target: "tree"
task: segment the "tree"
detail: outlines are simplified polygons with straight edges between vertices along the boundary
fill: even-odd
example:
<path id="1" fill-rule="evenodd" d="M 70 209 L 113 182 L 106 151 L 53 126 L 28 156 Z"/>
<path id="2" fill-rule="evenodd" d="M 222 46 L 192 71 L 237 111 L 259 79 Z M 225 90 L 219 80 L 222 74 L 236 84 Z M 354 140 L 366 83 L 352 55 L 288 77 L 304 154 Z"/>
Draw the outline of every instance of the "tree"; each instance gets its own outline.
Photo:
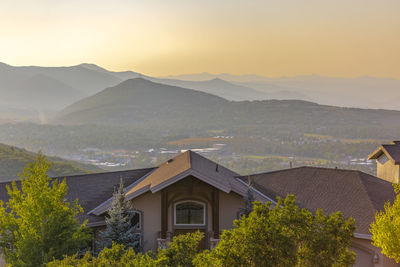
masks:
<path id="1" fill-rule="evenodd" d="M 64 267 L 81 266 L 97 266 L 101 267 L 114 266 L 152 267 L 166 267 L 170 266 L 179 267 L 189 267 L 193 266 L 193 260 L 199 251 L 198 245 L 203 236 L 204 235 L 199 232 L 176 236 L 166 249 L 160 249 L 157 254 L 150 252 L 144 254 L 140 253 L 135 253 L 132 248 L 125 249 L 125 245 L 113 243 L 111 248 L 105 248 L 98 254 L 97 258 L 92 256 L 92 254 L 88 251 L 84 257 L 80 258 L 76 255 L 72 256 L 67 256 L 61 260 L 55 260 L 49 263 L 47 267 L 66 266 Z"/>
<path id="2" fill-rule="evenodd" d="M 132 247 L 136 252 L 140 250 L 140 244 L 141 234 L 136 232 L 138 225 L 132 225 L 132 219 L 134 215 L 134 211 L 128 204 L 125 200 L 124 186 L 121 178 L 119 189 L 113 193 L 113 198 L 112 205 L 108 213 L 108 217 L 106 217 L 106 229 L 100 233 L 100 238 L 99 247 L 102 248 L 106 247 L 111 249 L 113 242 L 123 245 L 127 248 Z"/>
<path id="3" fill-rule="evenodd" d="M 235 221 L 235 228 L 223 232 L 220 242 L 216 248 L 210 252 L 204 252 L 196 257 L 194 261 L 196 266 L 351 266 L 355 260 L 355 254 L 348 250 L 355 227 L 352 219 L 345 220 L 339 212 L 331 215 L 325 215 L 319 210 L 314 216 L 310 211 L 298 208 L 294 196 L 289 196 L 284 200 L 280 198 L 274 208 L 271 203 L 262 204 L 258 202 L 254 203 L 254 209 L 249 215 Z"/>
<path id="4" fill-rule="evenodd" d="M 194 266 L 192 262 L 196 256 L 199 252 L 199 245 L 200 241 L 204 238 L 204 234 L 198 231 L 194 233 L 189 233 L 185 235 L 174 236 L 172 241 L 169 245 L 167 249 L 159 250 L 158 255 L 158 260 L 166 259 L 167 266 L 174 266 L 189 267 Z"/>
<path id="5" fill-rule="evenodd" d="M 86 222 L 80 224 L 76 216 L 84 211 L 83 210 L 76 199 L 73 203 L 68 203 L 65 199 L 68 190 L 65 179 L 61 182 L 55 179 L 53 180 L 46 175 L 51 166 L 40 153 L 35 163 L 28 164 L 20 177 L 21 181 L 19 186 L 14 180 L 11 187 L 7 186 L 7 190 L 10 198 L 7 203 L 0 202 L 0 249 L 5 258 L 6 262 L 14 266 L 41 266 L 54 258 L 59 259 L 64 255 L 70 255 L 87 246 L 91 236 L 86 226 Z"/>
<path id="6" fill-rule="evenodd" d="M 244 202 L 245 206 L 242 210 L 242 214 L 245 216 L 247 216 L 253 211 L 253 207 L 255 199 L 253 191 L 254 190 L 250 187 L 252 186 L 250 178 L 250 175 L 248 178 L 248 185 L 247 194 L 244 198 Z"/>
<path id="7" fill-rule="evenodd" d="M 382 249 L 382 253 L 388 257 L 394 259 L 398 263 L 400 260 L 400 185 L 396 184 L 394 188 L 396 196 L 392 206 L 389 201 L 384 205 L 384 210 L 377 212 L 375 216 L 375 221 L 371 225 L 370 232 L 372 233 L 372 237 L 373 245 Z"/>

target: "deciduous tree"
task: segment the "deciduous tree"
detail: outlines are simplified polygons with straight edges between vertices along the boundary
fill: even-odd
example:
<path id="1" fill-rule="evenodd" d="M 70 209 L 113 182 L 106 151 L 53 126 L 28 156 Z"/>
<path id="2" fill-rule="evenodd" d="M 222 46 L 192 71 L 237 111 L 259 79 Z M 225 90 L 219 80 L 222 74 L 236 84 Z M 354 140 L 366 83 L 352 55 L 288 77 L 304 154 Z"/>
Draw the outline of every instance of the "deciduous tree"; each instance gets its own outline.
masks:
<path id="1" fill-rule="evenodd" d="M 66 255 L 70 255 L 75 253 L 81 248 L 85 248 L 91 236 L 85 225 L 87 223 L 80 224 L 76 216 L 84 211 L 75 199 L 73 203 L 66 202 L 66 196 L 68 188 L 65 179 L 61 181 L 49 178 L 46 173 L 50 167 L 44 156 L 39 155 L 35 163 L 27 165 L 22 174 L 20 183 L 13 182 L 11 187 L 7 186 L 8 193 L 10 198 L 7 203 L 0 202 L 0 249 L 5 258 L 6 262 L 14 266 L 40 266 L 54 258 L 58 259 Z"/>
<path id="2" fill-rule="evenodd" d="M 396 197 L 393 203 L 387 202 L 384 207 L 384 210 L 377 212 L 375 216 L 375 221 L 371 225 L 370 232 L 372 233 L 372 237 L 373 245 L 377 247 L 382 248 L 382 253 L 388 257 L 393 259 L 397 262 L 400 262 L 400 185 L 393 185 L 396 193 Z"/>

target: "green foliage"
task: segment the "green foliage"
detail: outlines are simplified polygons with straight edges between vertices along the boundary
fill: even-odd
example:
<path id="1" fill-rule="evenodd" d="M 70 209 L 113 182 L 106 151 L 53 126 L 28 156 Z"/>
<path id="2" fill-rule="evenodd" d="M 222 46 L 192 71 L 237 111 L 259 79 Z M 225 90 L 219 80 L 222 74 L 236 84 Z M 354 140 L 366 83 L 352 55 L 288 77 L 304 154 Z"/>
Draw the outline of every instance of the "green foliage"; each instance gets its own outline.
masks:
<path id="1" fill-rule="evenodd" d="M 396 197 L 392 205 L 388 201 L 384 207 L 384 211 L 380 211 L 376 213 L 375 217 L 375 221 L 371 225 L 370 232 L 372 233 L 372 237 L 373 245 L 377 247 L 382 248 L 382 253 L 388 257 L 393 259 L 397 262 L 400 262 L 400 185 L 396 184 L 394 187 L 396 193 Z"/>
<path id="2" fill-rule="evenodd" d="M 125 245 L 113 243 L 112 248 L 104 248 L 99 254 L 97 258 L 92 256 L 88 251 L 82 258 L 78 258 L 77 255 L 71 256 L 67 256 L 61 260 L 55 260 L 47 264 L 48 267 L 86 267 L 90 266 L 97 267 L 120 266 L 143 267 L 149 267 L 166 266 L 165 259 L 159 259 L 151 252 L 144 254 L 139 253 L 137 254 L 130 248 L 126 250 L 124 246 Z"/>
<path id="3" fill-rule="evenodd" d="M 161 250 L 156 254 L 149 252 L 145 254 L 139 253 L 135 253 L 132 248 L 125 249 L 125 245 L 113 243 L 111 248 L 104 248 L 99 254 L 97 258 L 92 256 L 89 252 L 82 258 L 80 260 L 76 255 L 72 256 L 68 256 L 61 260 L 55 260 L 47 265 L 49 267 L 63 266 L 64 267 L 73 267 L 94 266 L 98 267 L 117 266 L 147 267 L 174 266 L 188 267 L 193 266 L 192 262 L 199 251 L 198 246 L 199 241 L 203 238 L 203 233 L 198 232 L 185 235 L 175 236 L 167 249 Z"/>
<path id="4" fill-rule="evenodd" d="M 355 260 L 354 253 L 348 251 L 355 227 L 353 219 L 345 220 L 339 212 L 331 215 L 325 215 L 319 210 L 314 216 L 309 210 L 299 209 L 295 202 L 294 196 L 288 196 L 285 200 L 279 199 L 277 204 L 273 209 L 270 202 L 265 205 L 256 202 L 252 213 L 247 217 L 243 217 L 235 222 L 235 229 L 223 231 L 220 242 L 216 248 L 210 252 L 204 252 L 198 255 L 194 261 L 196 266 L 351 266 Z"/>
<path id="5" fill-rule="evenodd" d="M 289 196 L 285 199 L 278 199 L 277 205 L 273 207 L 271 203 L 263 204 L 256 202 L 253 211 L 247 216 L 235 221 L 233 229 L 224 231 L 217 247 L 211 251 L 199 252 L 199 243 L 203 236 L 200 232 L 177 236 L 173 240 L 167 249 L 158 251 L 156 255 L 152 253 L 142 254 L 135 254 L 132 249 L 125 250 L 123 245 L 113 244 L 111 249 L 105 248 L 96 259 L 88 253 L 82 260 L 75 257 L 67 257 L 63 260 L 50 263 L 49 266 L 180 266 L 212 266 L 219 267 L 242 266 L 285 266 L 311 267 L 316 266 L 320 267 L 331 266 L 352 266 L 355 261 L 355 253 L 348 251 L 355 228 L 354 222 L 351 218 L 347 220 L 338 212 L 330 215 L 325 215 L 319 209 L 314 216 L 310 211 L 300 208 L 296 205 L 294 196 Z"/>
<path id="6" fill-rule="evenodd" d="M 91 237 L 85 225 L 85 223 L 81 225 L 77 219 L 77 215 L 84 212 L 76 200 L 72 203 L 65 202 L 65 198 L 68 189 L 65 181 L 52 180 L 46 174 L 50 167 L 44 156 L 39 155 L 36 162 L 32 164 L 28 164 L 21 176 L 21 182 L 20 186 L 15 182 L 12 183 L 12 187 L 7 186 L 8 193 L 10 197 L 6 205 L 0 200 L 0 251 L 4 254 L 6 262 L 14 266 L 40 266 L 54 258 L 59 259 L 64 255 L 70 255 L 77 252 L 80 248 L 84 248 Z"/>
<path id="7" fill-rule="evenodd" d="M 159 250 L 158 254 L 160 258 L 164 258 L 167 259 L 167 266 L 173 266 L 188 267 L 195 266 L 191 263 L 199 252 L 199 242 L 204 238 L 204 234 L 200 232 L 196 232 L 194 233 L 189 233 L 185 235 L 175 236 L 167 249 L 163 250 Z"/>
<path id="8" fill-rule="evenodd" d="M 119 189 L 114 192 L 113 198 L 112 205 L 105 220 L 106 222 L 106 229 L 100 233 L 100 238 L 99 247 L 102 248 L 106 247 L 110 248 L 114 242 L 118 244 L 121 244 L 127 248 L 132 247 L 136 252 L 140 250 L 140 244 L 141 234 L 136 232 L 138 225 L 132 225 L 131 221 L 134 214 L 132 209 L 130 208 L 125 200 L 125 196 L 123 182 L 121 178 Z"/>

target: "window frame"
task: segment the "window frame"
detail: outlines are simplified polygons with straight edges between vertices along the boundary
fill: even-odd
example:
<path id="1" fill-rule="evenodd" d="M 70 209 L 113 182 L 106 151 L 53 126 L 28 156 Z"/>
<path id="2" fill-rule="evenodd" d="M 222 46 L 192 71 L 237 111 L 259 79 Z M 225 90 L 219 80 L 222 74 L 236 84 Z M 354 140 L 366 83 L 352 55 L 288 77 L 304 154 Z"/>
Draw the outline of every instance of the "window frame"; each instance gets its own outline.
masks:
<path id="1" fill-rule="evenodd" d="M 193 226 L 206 226 L 206 203 L 205 203 L 201 201 L 189 199 L 190 200 L 185 200 L 179 201 L 174 203 L 173 213 L 174 219 L 174 226 L 184 226 L 188 227 Z M 200 204 L 203 208 L 203 223 L 201 224 L 178 224 L 176 218 L 177 213 L 176 210 L 177 205 L 184 203 L 186 203 L 187 202 L 193 202 L 197 204 Z"/>
<path id="2" fill-rule="evenodd" d="M 130 210 L 129 212 L 135 213 L 139 215 L 139 219 L 138 226 L 136 229 L 136 231 L 141 231 L 142 229 L 142 211 L 136 210 Z"/>

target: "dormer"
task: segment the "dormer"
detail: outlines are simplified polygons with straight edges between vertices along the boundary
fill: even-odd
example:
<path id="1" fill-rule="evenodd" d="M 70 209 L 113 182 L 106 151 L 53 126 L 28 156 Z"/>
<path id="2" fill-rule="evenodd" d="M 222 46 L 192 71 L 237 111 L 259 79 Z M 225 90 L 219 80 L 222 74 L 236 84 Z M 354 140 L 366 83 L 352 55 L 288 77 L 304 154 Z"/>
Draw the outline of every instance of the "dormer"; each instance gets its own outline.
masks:
<path id="1" fill-rule="evenodd" d="M 384 144 L 377 148 L 373 153 L 369 155 L 368 159 L 375 159 L 377 163 L 377 177 L 388 181 L 394 183 L 399 183 L 400 175 L 400 141 L 394 141 L 389 144 Z"/>

